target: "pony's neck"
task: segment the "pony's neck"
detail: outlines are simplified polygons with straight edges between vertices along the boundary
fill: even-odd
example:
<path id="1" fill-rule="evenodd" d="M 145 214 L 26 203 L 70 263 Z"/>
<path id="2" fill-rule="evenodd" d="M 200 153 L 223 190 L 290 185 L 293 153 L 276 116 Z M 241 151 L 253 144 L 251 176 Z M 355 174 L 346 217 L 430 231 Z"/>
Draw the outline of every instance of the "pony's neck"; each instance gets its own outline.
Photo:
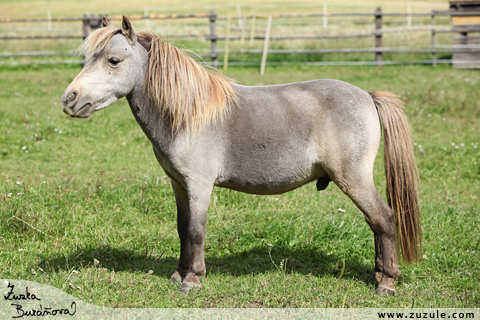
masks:
<path id="1" fill-rule="evenodd" d="M 152 104 L 148 102 L 142 94 L 143 93 L 137 94 L 133 92 L 126 97 L 131 109 L 132 113 L 142 130 L 150 141 L 155 147 L 155 149 L 161 150 L 163 154 L 168 154 L 169 148 L 173 140 L 174 136 L 170 126 L 160 111 Z"/>
<path id="2" fill-rule="evenodd" d="M 148 53 L 143 44 L 137 43 L 142 56 L 143 63 L 142 72 L 140 79 L 132 92 L 126 96 L 126 98 L 130 106 L 133 115 L 145 134 L 152 143 L 166 150 L 168 148 L 168 144 L 172 139 L 172 132 L 171 127 L 159 108 L 146 97 L 144 90 L 144 81 L 148 66 Z"/>

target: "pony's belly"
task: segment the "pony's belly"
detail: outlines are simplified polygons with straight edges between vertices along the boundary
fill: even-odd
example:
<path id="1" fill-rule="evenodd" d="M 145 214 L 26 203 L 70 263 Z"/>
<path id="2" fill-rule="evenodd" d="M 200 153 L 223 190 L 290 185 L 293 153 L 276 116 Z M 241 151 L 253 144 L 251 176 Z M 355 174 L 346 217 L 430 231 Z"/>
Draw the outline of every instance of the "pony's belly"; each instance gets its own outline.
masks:
<path id="1" fill-rule="evenodd" d="M 270 195 L 281 194 L 286 192 L 291 191 L 305 184 L 316 179 L 310 179 L 312 180 L 302 182 L 302 183 L 284 185 L 280 186 L 273 186 L 265 184 L 266 185 L 257 185 L 241 184 L 231 181 L 217 185 L 220 187 L 226 188 L 237 191 L 251 194 L 264 195 Z"/>
<path id="2" fill-rule="evenodd" d="M 320 166 L 310 166 L 309 168 L 305 168 L 302 170 L 288 171 L 285 170 L 271 171 L 267 169 L 262 171 L 245 172 L 241 175 L 230 175 L 232 176 L 217 179 L 216 186 L 222 187 L 246 193 L 255 194 L 266 195 L 281 194 L 295 189 L 305 184 L 314 181 L 326 174 Z"/>

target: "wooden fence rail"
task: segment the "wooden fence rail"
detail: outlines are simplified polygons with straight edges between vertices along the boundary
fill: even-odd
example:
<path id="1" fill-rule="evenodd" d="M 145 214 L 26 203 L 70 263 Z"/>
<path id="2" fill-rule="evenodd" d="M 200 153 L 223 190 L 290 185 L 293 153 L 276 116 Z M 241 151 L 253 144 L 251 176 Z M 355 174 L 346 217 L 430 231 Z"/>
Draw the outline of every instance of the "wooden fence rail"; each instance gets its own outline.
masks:
<path id="1" fill-rule="evenodd" d="M 63 22 L 82 21 L 86 21 L 100 17 L 100 20 L 103 15 L 85 15 L 82 17 L 60 18 L 41 18 L 19 19 L 10 19 L 8 18 L 0 19 L 0 23 L 10 23 L 43 22 Z M 204 18 L 209 17 L 209 14 L 172 14 L 170 15 L 132 15 L 128 17 L 131 20 L 143 20 L 148 19 L 152 20 L 159 19 L 174 19 L 197 18 Z M 110 20 L 122 20 L 122 16 L 110 16 L 107 14 L 104 15 Z"/>
<path id="2" fill-rule="evenodd" d="M 433 11 L 426 13 L 390 13 L 382 12 L 381 8 L 377 8 L 375 12 L 345 13 L 318 13 L 285 15 L 287 14 L 276 14 L 268 16 L 253 15 L 240 17 L 236 16 L 220 17 L 213 10 L 205 14 L 172 14 L 168 15 L 150 14 L 128 16 L 132 20 L 193 19 L 208 19 L 210 34 L 191 34 L 169 35 L 168 38 L 202 38 L 210 42 L 210 52 L 198 55 L 202 58 L 210 58 L 212 66 L 217 68 L 219 65 L 228 66 L 228 54 L 262 54 L 260 70 L 264 72 L 269 54 L 318 53 L 366 53 L 370 52 L 374 54 L 374 64 L 379 66 L 393 63 L 384 61 L 383 53 L 429 53 L 432 57 L 430 63 L 435 66 L 438 62 L 436 53 L 475 52 L 480 52 L 480 45 L 454 45 L 450 48 L 437 48 L 436 34 L 447 33 L 458 33 L 462 36 L 466 36 L 467 32 L 480 32 L 475 28 L 458 26 L 448 29 L 438 27 L 435 20 L 437 16 L 480 16 L 480 12 Z M 270 36 L 272 21 L 279 19 L 323 18 L 328 17 L 352 17 L 355 16 L 373 17 L 375 29 L 371 32 L 351 34 L 314 35 Z M 82 21 L 82 33 L 71 35 L 22 35 L 0 36 L 0 40 L 40 39 L 84 39 L 95 29 L 101 26 L 101 15 L 84 15 L 83 17 L 63 18 L 44 18 L 22 19 L 0 19 L 0 23 L 8 24 L 10 23 L 69 22 Z M 269 49 L 269 41 L 296 40 L 338 39 L 351 38 L 365 38 L 372 36 L 375 40 L 375 48 L 313 49 Z M 383 35 L 391 33 L 405 33 L 407 32 L 429 32 L 431 36 L 431 41 L 428 48 L 416 49 L 402 48 L 391 48 L 383 46 Z M 394 16 L 421 17 L 431 17 L 429 26 L 388 29 L 383 29 L 383 17 L 396 17 Z M 41 52 L 6 52 L 0 53 L 0 58 L 71 56 L 75 54 L 55 51 L 43 51 Z M 259 40 L 264 41 L 263 49 L 242 49 L 234 51 L 229 50 L 228 45 L 229 41 L 248 41 Z M 258 35 L 264 31 L 255 30 L 256 22 L 263 19 L 267 20 L 267 30 L 264 35 Z M 226 35 L 217 34 L 217 21 L 227 21 L 227 28 Z M 240 35 L 230 35 L 231 27 L 230 22 L 241 19 L 242 23 L 235 30 L 241 33 Z M 225 41 L 225 50 L 219 50 L 217 41 Z M 109 20 L 122 20 L 121 16 L 107 16 Z M 247 20 L 251 20 L 251 26 L 249 31 Z M 218 61 L 221 55 L 224 59 L 222 64 Z M 364 64 L 373 64 L 370 60 Z"/>

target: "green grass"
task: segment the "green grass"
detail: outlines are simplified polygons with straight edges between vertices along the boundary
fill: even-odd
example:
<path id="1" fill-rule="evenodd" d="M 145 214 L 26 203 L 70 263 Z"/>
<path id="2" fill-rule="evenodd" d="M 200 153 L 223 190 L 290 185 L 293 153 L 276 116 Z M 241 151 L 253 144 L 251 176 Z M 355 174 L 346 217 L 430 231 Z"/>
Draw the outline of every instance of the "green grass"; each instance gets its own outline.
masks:
<path id="1" fill-rule="evenodd" d="M 153 156 L 150 144 L 136 123 L 124 99 L 85 120 L 69 118 L 60 110 L 60 95 L 80 70 L 76 67 L 2 68 L 0 74 L 0 262 L 0 278 L 31 280 L 55 286 L 89 303 L 113 307 L 409 307 L 478 307 L 480 303 L 480 241 L 478 197 L 480 193 L 480 97 L 478 72 L 455 70 L 447 66 L 429 67 L 400 66 L 395 67 L 269 67 L 262 78 L 254 68 L 230 68 L 227 75 L 248 86 L 327 78 L 346 80 L 368 91 L 385 90 L 394 92 L 407 102 L 409 117 L 414 137 L 422 187 L 421 208 L 424 237 L 424 259 L 421 263 L 400 266 L 403 273 L 396 283 L 396 297 L 379 297 L 369 279 L 374 265 L 373 237 L 359 209 L 333 184 L 318 194 L 313 183 L 280 196 L 254 196 L 223 189 L 215 189 L 210 205 L 205 246 L 207 273 L 202 279 L 203 289 L 187 294 L 178 294 L 178 287 L 169 284 L 169 278 L 175 269 L 179 253 L 174 197 L 168 180 Z M 385 187 L 382 160 L 379 155 L 374 174 L 377 187 L 383 196 Z M 340 278 L 344 262 L 346 271 Z"/>

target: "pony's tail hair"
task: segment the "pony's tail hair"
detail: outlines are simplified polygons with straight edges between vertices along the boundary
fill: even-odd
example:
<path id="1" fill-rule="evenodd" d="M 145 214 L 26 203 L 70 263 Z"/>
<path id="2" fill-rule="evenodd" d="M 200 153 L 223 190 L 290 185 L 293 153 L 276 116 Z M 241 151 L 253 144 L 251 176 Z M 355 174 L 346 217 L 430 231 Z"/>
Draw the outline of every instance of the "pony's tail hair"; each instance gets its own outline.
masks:
<path id="1" fill-rule="evenodd" d="M 393 94 L 386 92 L 372 92 L 371 94 L 383 126 L 384 144 L 384 157 L 387 186 L 386 190 L 388 203 L 394 213 L 397 252 L 401 251 L 403 263 L 410 263 L 422 260 L 422 235 L 419 208 L 418 193 L 418 173 L 415 161 L 410 130 L 404 111 L 404 106 L 401 100 Z"/>

